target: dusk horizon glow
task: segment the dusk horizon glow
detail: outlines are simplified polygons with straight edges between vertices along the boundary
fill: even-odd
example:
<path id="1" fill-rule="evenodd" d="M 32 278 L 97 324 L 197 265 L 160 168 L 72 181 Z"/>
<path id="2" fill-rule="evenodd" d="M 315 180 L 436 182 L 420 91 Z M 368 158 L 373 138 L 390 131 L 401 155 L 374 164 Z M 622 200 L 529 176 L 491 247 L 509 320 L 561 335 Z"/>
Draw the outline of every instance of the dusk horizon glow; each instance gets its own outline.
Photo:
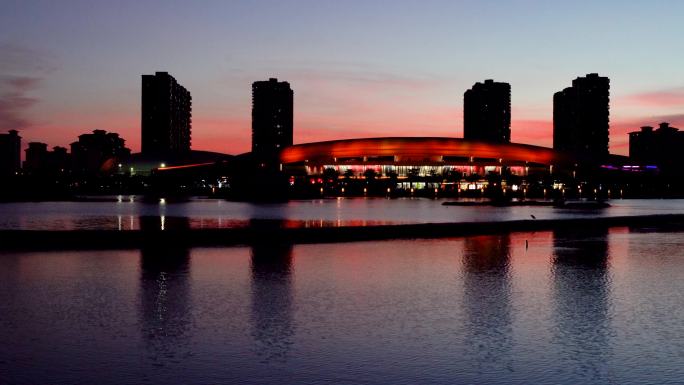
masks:
<path id="1" fill-rule="evenodd" d="M 33 140 L 66 147 L 80 135 L 98 128 L 119 133 L 134 152 L 140 151 L 140 75 L 167 71 L 191 92 L 193 100 L 192 149 L 238 154 L 249 151 L 251 138 L 251 82 L 275 77 L 290 83 L 294 92 L 294 144 L 335 139 L 393 136 L 463 137 L 463 93 L 475 83 L 488 79 L 511 83 L 512 108 L 511 142 L 552 146 L 553 93 L 571 85 L 574 78 L 594 72 L 610 78 L 610 153 L 628 154 L 628 132 L 667 120 L 675 127 L 684 127 L 684 82 L 679 65 L 682 54 L 674 50 L 684 29 L 676 17 L 684 12 L 684 4 L 675 1 L 622 3 L 616 1 L 552 4 L 534 1 L 490 2 L 460 1 L 347 3 L 343 5 L 328 1 L 202 3 L 201 7 L 175 2 L 91 2 L 5 1 L 0 8 L 0 131 L 18 129 L 25 145 Z"/>

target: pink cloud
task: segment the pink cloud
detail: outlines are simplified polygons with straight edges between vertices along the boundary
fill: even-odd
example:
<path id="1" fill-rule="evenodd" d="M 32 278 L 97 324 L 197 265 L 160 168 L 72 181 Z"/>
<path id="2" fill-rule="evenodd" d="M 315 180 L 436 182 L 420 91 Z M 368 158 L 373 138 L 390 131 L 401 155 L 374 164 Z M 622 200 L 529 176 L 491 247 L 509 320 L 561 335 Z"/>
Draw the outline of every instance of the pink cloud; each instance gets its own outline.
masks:
<path id="1" fill-rule="evenodd" d="M 459 92 L 450 97 L 448 81 L 429 75 L 408 76 L 376 71 L 362 67 L 326 70 L 311 69 L 288 71 L 287 76 L 291 79 L 295 93 L 295 143 L 364 137 L 393 136 L 448 136 L 457 137 L 462 135 L 461 97 Z M 445 98 L 449 98 L 448 103 L 444 104 Z"/>
<path id="2" fill-rule="evenodd" d="M 660 115 L 643 117 L 627 118 L 618 118 L 611 120 L 611 135 L 616 134 L 622 135 L 622 134 L 626 135 L 630 132 L 639 130 L 643 126 L 652 126 L 657 127 L 660 122 L 667 122 L 676 127 L 680 127 L 684 128 L 684 114 L 672 114 L 670 115 Z"/>
<path id="3" fill-rule="evenodd" d="M 0 79 L 0 86 L 2 90 L 0 93 L 0 126 L 4 129 L 23 129 L 33 125 L 32 120 L 27 117 L 29 109 L 33 106 L 38 103 L 38 99 L 28 95 L 36 89 L 42 78 L 25 76 L 2 76 Z"/>
<path id="4" fill-rule="evenodd" d="M 32 95 L 41 85 L 50 72 L 55 69 L 53 58 L 44 52 L 39 52 L 23 46 L 2 42 L 0 46 L 0 130 L 15 129 L 20 130 L 33 127 L 35 122 L 30 115 L 31 109 L 40 102 L 40 99 Z"/>
<path id="5" fill-rule="evenodd" d="M 140 122 L 138 116 L 98 116 L 93 117 L 83 116 L 81 120 L 71 114 L 60 114 L 48 122 L 38 123 L 30 130 L 25 130 L 20 133 L 24 143 L 35 141 L 47 143 L 51 147 L 57 145 L 69 148 L 70 143 L 78 140 L 78 135 L 91 132 L 95 129 L 103 129 L 109 132 L 117 132 L 126 142 L 126 146 L 136 152 L 140 151 Z M 193 119 L 192 136 L 192 149 L 201 150 L 235 154 L 241 153 L 251 150 L 251 116 L 243 119 L 235 119 L 207 118 Z"/>
<path id="6" fill-rule="evenodd" d="M 550 147 L 552 146 L 553 128 L 553 123 L 551 120 L 541 119 L 516 119 L 513 115 L 511 125 L 511 141 L 517 143 L 531 144 Z"/>
<path id="7" fill-rule="evenodd" d="M 247 152 L 251 150 L 251 116 L 246 116 L 241 118 L 231 118 L 209 117 L 193 118 L 192 137 L 192 148 L 195 150 L 202 150 L 233 154 L 237 154 Z"/>
<path id="8" fill-rule="evenodd" d="M 95 129 L 101 129 L 119 134 L 126 142 L 126 146 L 136 151 L 140 149 L 140 124 L 139 117 L 127 115 L 107 114 L 96 114 L 59 113 L 51 116 L 47 119 L 42 119 L 34 123 L 30 130 L 19 131 L 25 143 L 35 141 L 47 143 L 49 147 L 58 146 L 68 147 L 71 143 L 77 141 L 79 135 L 91 132 Z"/>
<path id="9" fill-rule="evenodd" d="M 666 107 L 684 107 L 684 87 L 678 87 L 669 89 L 635 94 L 624 97 L 624 103 L 629 104 L 635 104 L 647 106 Z M 620 99 L 618 103 L 622 102 Z"/>
<path id="10" fill-rule="evenodd" d="M 611 139 L 610 146 L 610 151 L 612 154 L 628 156 L 629 154 L 629 142 L 628 138 L 620 138 L 622 139 L 617 139 L 614 143 Z"/>

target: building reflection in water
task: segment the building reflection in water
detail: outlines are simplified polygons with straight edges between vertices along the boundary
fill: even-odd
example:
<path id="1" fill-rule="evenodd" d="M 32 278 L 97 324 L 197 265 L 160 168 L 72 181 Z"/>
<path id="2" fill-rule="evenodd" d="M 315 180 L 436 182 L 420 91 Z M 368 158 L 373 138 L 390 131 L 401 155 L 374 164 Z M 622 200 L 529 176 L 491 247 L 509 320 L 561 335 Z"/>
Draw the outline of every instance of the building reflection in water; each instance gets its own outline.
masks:
<path id="1" fill-rule="evenodd" d="M 602 367 L 605 360 L 597 360 L 598 356 L 607 360 L 609 352 L 610 321 L 609 314 L 609 298 L 610 292 L 608 229 L 589 229 L 566 231 L 558 230 L 554 231 L 552 271 L 556 326 L 554 338 L 559 341 L 554 345 L 562 349 L 559 353 L 567 368 L 572 368 L 578 373 L 573 373 L 570 378 L 611 379 Z"/>
<path id="2" fill-rule="evenodd" d="M 285 361 L 294 336 L 292 280 L 293 246 L 288 243 L 265 241 L 251 245 L 252 301 L 252 335 L 254 339 L 258 356 L 265 362 L 276 361 Z M 265 222 L 253 221 L 251 226 L 273 226 L 277 227 L 281 225 L 278 221 L 271 221 Z"/>
<path id="3" fill-rule="evenodd" d="M 512 332 L 510 266 L 510 235 L 475 236 L 465 238 L 463 259 L 464 277 L 464 303 L 468 316 L 468 323 L 466 327 L 468 338 L 467 342 L 472 350 L 473 358 L 481 370 L 486 370 L 487 365 L 511 365 L 504 360 L 510 360 L 509 354 L 512 347 Z"/>
<path id="4" fill-rule="evenodd" d="M 173 361 L 181 358 L 190 353 L 188 333 L 191 325 L 191 312 L 189 274 L 190 254 L 188 249 L 179 245 L 149 244 L 141 248 L 140 269 L 141 327 L 146 347 L 156 363 L 161 364 L 168 360 Z M 142 231 L 160 231 L 162 224 L 162 217 L 140 217 L 140 226 Z M 179 217 L 166 217 L 164 221 L 166 226 L 181 228 L 189 226 L 187 218 Z"/>

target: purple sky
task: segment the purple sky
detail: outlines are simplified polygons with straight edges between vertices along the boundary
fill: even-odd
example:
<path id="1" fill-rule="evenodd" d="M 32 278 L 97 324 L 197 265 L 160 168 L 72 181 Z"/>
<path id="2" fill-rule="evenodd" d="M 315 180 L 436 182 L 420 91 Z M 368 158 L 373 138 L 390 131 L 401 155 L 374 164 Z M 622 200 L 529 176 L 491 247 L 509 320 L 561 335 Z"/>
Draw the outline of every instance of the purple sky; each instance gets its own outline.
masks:
<path id="1" fill-rule="evenodd" d="M 551 146 L 552 95 L 578 77 L 594 71 L 611 79 L 611 152 L 627 154 L 627 132 L 665 120 L 684 129 L 684 53 L 682 49 L 684 2 L 678 1 L 297 1 L 59 1 L 3 0 L 0 4 L 0 130 L 18 129 L 26 142 L 37 141 L 66 146 L 80 134 L 99 128 L 120 133 L 135 152 L 140 148 L 140 74 L 168 71 L 193 94 L 193 148 L 232 153 L 249 151 L 251 82 L 276 77 L 290 82 L 295 92 L 295 142 L 374 136 L 462 136 L 462 93 L 474 83 L 488 78 L 512 83 L 512 141 Z"/>

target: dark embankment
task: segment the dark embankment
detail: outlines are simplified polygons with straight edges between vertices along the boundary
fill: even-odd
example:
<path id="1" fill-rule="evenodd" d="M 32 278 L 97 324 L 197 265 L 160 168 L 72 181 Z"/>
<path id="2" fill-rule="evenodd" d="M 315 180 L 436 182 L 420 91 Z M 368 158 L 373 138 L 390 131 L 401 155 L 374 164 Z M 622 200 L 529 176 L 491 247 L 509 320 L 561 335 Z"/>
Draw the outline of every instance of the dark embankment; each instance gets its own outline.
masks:
<path id="1" fill-rule="evenodd" d="M 633 216 L 552 220 L 524 220 L 500 222 L 462 223 L 437 223 L 389 225 L 358 227 L 282 228 L 276 222 L 264 221 L 248 227 L 229 229 L 199 229 L 138 231 L 92 230 L 70 231 L 52 231 L 6 230 L 0 231 L 0 250 L 48 250 L 71 249 L 123 249 L 150 246 L 170 246 L 189 247 L 241 245 L 268 242 L 309 243 L 324 243 L 375 240 L 434 238 L 527 231 L 538 231 L 560 229 L 574 230 L 573 229 L 622 226 L 665 229 L 672 231 L 684 230 L 684 214 L 665 215 Z"/>

